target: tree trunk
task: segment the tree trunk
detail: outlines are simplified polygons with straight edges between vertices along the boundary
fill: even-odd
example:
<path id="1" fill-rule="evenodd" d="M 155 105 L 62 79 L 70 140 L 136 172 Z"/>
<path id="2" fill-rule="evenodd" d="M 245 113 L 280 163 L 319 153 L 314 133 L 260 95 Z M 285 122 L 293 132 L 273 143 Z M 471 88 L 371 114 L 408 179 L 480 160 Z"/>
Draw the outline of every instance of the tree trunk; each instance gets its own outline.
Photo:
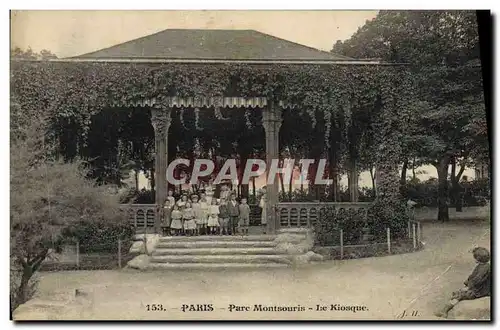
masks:
<path id="1" fill-rule="evenodd" d="M 215 185 L 214 196 L 216 196 L 216 198 L 220 198 L 221 186 L 220 182 L 219 184 L 217 184 Z"/>
<path id="2" fill-rule="evenodd" d="M 284 182 L 283 175 L 285 174 L 280 173 L 278 174 L 280 183 L 281 190 L 284 194 L 285 192 Z"/>
<path id="3" fill-rule="evenodd" d="M 304 192 L 304 183 L 303 185 L 304 178 L 302 178 L 302 163 L 299 167 L 299 170 L 301 174 L 300 179 L 300 189 L 302 195 Z"/>
<path id="4" fill-rule="evenodd" d="M 243 181 L 244 170 L 246 167 L 248 160 L 248 152 L 243 152 L 240 154 L 241 160 L 241 169 L 240 169 L 238 177 L 239 191 L 238 193 L 240 198 L 248 198 L 249 196 L 249 183 L 245 183 L 241 182 Z"/>
<path id="5" fill-rule="evenodd" d="M 153 192 L 153 196 L 155 193 L 155 173 L 154 169 L 151 169 L 151 174 L 150 179 L 151 185 L 151 189 Z"/>
<path id="6" fill-rule="evenodd" d="M 256 187 L 255 182 L 256 178 L 254 177 L 252 177 L 252 193 L 255 199 L 256 195 Z"/>
<path id="7" fill-rule="evenodd" d="M 416 182 L 416 173 L 415 169 L 416 157 L 413 158 L 412 166 L 412 170 L 413 182 Z"/>
<path id="8" fill-rule="evenodd" d="M 372 183 L 373 194 L 375 198 L 376 196 L 376 184 L 375 171 L 373 167 L 369 167 L 371 168 L 369 170 Z"/>
<path id="9" fill-rule="evenodd" d="M 359 197 L 358 188 L 358 178 L 359 174 L 357 170 L 357 165 L 355 159 L 350 160 L 348 178 L 348 184 L 350 195 L 350 201 L 353 202 L 358 202 L 358 195 Z"/>
<path id="10" fill-rule="evenodd" d="M 406 174 L 408 166 L 408 159 L 405 159 L 403 163 L 401 177 L 400 182 L 400 184 L 403 188 L 406 184 Z"/>
<path id="11" fill-rule="evenodd" d="M 446 222 L 449 221 L 448 202 L 449 191 L 448 190 L 448 178 L 447 180 L 448 173 L 449 161 L 449 157 L 446 156 L 441 159 L 437 165 L 438 179 L 438 221 Z"/>
<path id="12" fill-rule="evenodd" d="M 338 173 L 338 169 L 337 164 L 332 163 L 331 165 L 330 163 L 330 170 L 332 182 L 331 190 L 332 198 L 331 197 L 332 202 L 338 202 L 339 200 L 339 188 Z"/>
<path id="13" fill-rule="evenodd" d="M 457 175 L 456 170 L 456 159 L 454 158 L 451 162 L 451 176 L 452 192 L 451 192 L 455 202 L 455 208 L 457 212 L 462 212 L 463 210 L 463 203 L 461 191 L 462 188 L 460 184 L 460 180 L 463 173 L 465 169 L 465 167 L 463 164 Z"/>
<path id="14" fill-rule="evenodd" d="M 241 184 L 240 189 L 240 194 L 242 198 L 248 198 L 249 196 L 249 184 Z"/>
<path id="15" fill-rule="evenodd" d="M 295 167 L 293 167 L 292 170 L 292 175 L 290 176 L 289 185 L 289 198 L 290 202 L 292 201 L 293 193 L 293 175 Z"/>
<path id="16" fill-rule="evenodd" d="M 134 170 L 134 174 L 135 190 L 138 191 L 139 189 L 139 170 L 135 169 L 137 170 Z"/>
<path id="17" fill-rule="evenodd" d="M 30 265 L 28 265 L 23 267 L 23 272 L 21 280 L 20 285 L 17 292 L 17 299 L 16 304 L 17 306 L 24 303 L 28 301 L 29 297 L 29 281 L 31 278 L 33 274 L 32 269 Z"/>

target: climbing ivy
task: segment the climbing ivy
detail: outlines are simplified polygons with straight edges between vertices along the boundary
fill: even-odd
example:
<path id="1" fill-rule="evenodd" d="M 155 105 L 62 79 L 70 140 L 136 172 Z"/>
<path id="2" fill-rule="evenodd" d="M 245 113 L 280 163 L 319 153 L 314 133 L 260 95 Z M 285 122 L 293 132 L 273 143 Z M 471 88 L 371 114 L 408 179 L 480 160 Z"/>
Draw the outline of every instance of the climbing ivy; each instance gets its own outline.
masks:
<path id="1" fill-rule="evenodd" d="M 115 105 L 154 98 L 160 103 L 168 96 L 192 97 L 196 98 L 220 96 L 263 97 L 295 105 L 293 109 L 285 111 L 285 115 L 294 112 L 306 116 L 302 121 L 311 123 L 309 128 L 294 120 L 298 136 L 320 131 L 324 136 L 324 146 L 330 149 L 332 129 L 342 131 L 339 149 L 342 162 L 359 147 L 368 139 L 376 141 L 377 166 L 380 170 L 380 201 L 386 206 L 398 199 L 397 165 L 401 151 L 399 140 L 404 129 L 403 124 L 410 112 L 413 101 L 411 72 L 403 66 L 355 65 L 296 65 L 284 64 L 262 65 L 236 64 L 137 64 L 28 61 L 13 61 L 11 67 L 11 91 L 21 109 L 34 114 L 43 112 L 55 121 L 70 121 L 74 124 L 79 143 L 86 144 L 93 117 L 104 109 Z M 208 121 L 234 119 L 234 112 L 221 108 L 221 104 L 216 104 L 214 111 L 190 111 L 180 112 L 177 117 L 181 130 L 186 141 L 200 141 L 200 134 L 205 134 L 205 144 L 214 147 L 233 142 L 227 141 L 214 142 Z M 246 128 L 260 127 L 259 117 L 241 111 L 241 122 Z M 391 208 L 381 208 L 390 213 Z"/>
<path id="2" fill-rule="evenodd" d="M 332 115 L 341 112 L 346 116 L 346 124 L 350 124 L 352 114 L 362 107 L 376 107 L 376 99 L 383 91 L 394 90 L 394 86 L 386 81 L 387 77 L 398 77 L 404 69 L 394 66 L 300 65 L 268 65 L 220 64 L 209 65 L 167 64 L 157 64 L 78 63 L 56 62 L 12 62 L 12 90 L 25 110 L 47 111 L 55 118 L 73 118 L 79 123 L 83 136 L 88 132 L 91 117 L 106 107 L 125 102 L 136 101 L 147 98 L 155 98 L 161 102 L 162 97 L 174 95 L 185 97 L 240 96 L 246 97 L 261 96 L 294 104 L 299 111 L 303 111 L 309 115 L 314 126 L 319 115 L 323 117 L 325 125 L 325 141 L 329 137 Z M 200 125 L 197 114 L 196 126 Z"/>

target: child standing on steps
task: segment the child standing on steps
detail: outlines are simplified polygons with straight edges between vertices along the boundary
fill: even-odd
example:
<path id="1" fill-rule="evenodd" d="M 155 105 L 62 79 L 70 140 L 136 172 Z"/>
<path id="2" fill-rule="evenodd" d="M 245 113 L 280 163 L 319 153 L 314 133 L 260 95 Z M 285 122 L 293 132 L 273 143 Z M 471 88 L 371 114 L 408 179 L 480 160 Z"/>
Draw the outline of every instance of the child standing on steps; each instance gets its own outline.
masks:
<path id="1" fill-rule="evenodd" d="M 170 226 L 172 235 L 179 236 L 181 233 L 183 228 L 182 217 L 182 213 L 179 209 L 179 205 L 174 205 L 173 209 L 171 213 L 171 222 Z"/>
<path id="2" fill-rule="evenodd" d="M 194 219 L 194 213 L 190 203 L 188 201 L 185 205 L 185 208 L 183 212 L 184 228 L 187 237 L 188 236 L 193 236 L 196 229 L 196 223 Z"/>
<path id="3" fill-rule="evenodd" d="M 209 207 L 208 214 L 209 212 L 208 223 L 208 227 L 209 233 L 213 235 L 217 234 L 218 231 L 220 227 L 219 220 L 219 207 L 217 204 L 217 199 L 213 198 Z"/>
<path id="4" fill-rule="evenodd" d="M 206 195 L 202 192 L 200 200 L 201 214 L 201 234 L 204 235 L 208 234 L 207 231 L 208 219 L 209 213 L 209 209 L 210 205 L 208 203 L 206 199 Z"/>
<path id="5" fill-rule="evenodd" d="M 177 202 L 178 207 L 179 205 L 179 209 L 182 213 L 186 205 L 187 202 L 188 204 L 188 196 L 184 194 L 183 194 L 179 200 Z"/>
<path id="6" fill-rule="evenodd" d="M 472 253 L 477 265 L 472 273 L 464 283 L 465 287 L 457 291 L 453 292 L 451 299 L 440 312 L 436 313 L 436 316 L 443 317 L 447 317 L 449 311 L 461 300 L 472 300 L 487 296 L 490 296 L 491 285 L 490 260 L 490 254 L 488 250 L 482 247 L 478 247 L 473 249 Z"/>
<path id="7" fill-rule="evenodd" d="M 172 208 L 173 204 L 171 203 L 169 199 L 168 198 L 165 202 L 163 209 L 163 219 L 161 227 L 162 227 L 163 235 L 167 235 L 168 234 L 171 221 L 171 216 Z"/>
<path id="8" fill-rule="evenodd" d="M 221 199 L 219 207 L 219 223 L 221 228 L 220 231 L 220 235 L 228 235 L 229 231 L 229 223 L 230 219 L 229 214 L 229 210 L 227 205 L 227 201 L 223 199 Z"/>
<path id="9" fill-rule="evenodd" d="M 194 218 L 196 224 L 195 235 L 199 235 L 201 231 L 202 225 L 203 225 L 201 205 L 198 201 L 198 196 L 196 195 L 191 196 L 192 202 L 192 206 Z"/>
<path id="10" fill-rule="evenodd" d="M 250 214 L 250 208 L 248 204 L 247 205 L 247 201 L 246 197 L 241 199 L 241 203 L 239 206 L 239 221 L 238 226 L 240 230 L 242 235 L 248 235 L 249 222 Z"/>
<path id="11" fill-rule="evenodd" d="M 228 210 L 230 219 L 229 222 L 229 230 L 231 235 L 235 235 L 237 234 L 237 230 L 239 218 L 239 205 L 237 201 L 236 200 L 236 195 L 233 193 L 231 193 L 229 198 L 230 198 L 228 202 Z"/>
<path id="12" fill-rule="evenodd" d="M 170 201 L 170 205 L 172 208 L 175 203 L 176 202 L 174 197 L 173 196 L 173 192 L 170 188 L 168 191 L 167 201 L 168 200 Z"/>

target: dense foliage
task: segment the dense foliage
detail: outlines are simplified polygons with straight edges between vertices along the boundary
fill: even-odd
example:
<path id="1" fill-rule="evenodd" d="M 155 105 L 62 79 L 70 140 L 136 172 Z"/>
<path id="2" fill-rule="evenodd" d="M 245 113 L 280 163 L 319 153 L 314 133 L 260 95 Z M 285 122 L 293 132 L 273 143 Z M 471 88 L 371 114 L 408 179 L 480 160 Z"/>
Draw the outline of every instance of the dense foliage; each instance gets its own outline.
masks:
<path id="1" fill-rule="evenodd" d="M 405 69 L 398 66 L 300 66 L 286 65 L 258 66 L 227 64 L 202 66 L 177 64 L 150 65 L 142 64 L 132 65 L 97 63 L 14 62 L 12 66 L 12 92 L 20 106 L 28 111 L 48 113 L 52 119 L 52 134 L 60 143 L 60 152 L 68 158 L 79 156 L 91 159 L 95 178 L 105 178 L 104 182 L 119 183 L 119 176 L 132 160 L 132 168 L 149 171 L 153 166 L 153 133 L 147 109 L 110 108 L 113 104 L 140 100 L 146 98 L 156 98 L 158 103 L 162 103 L 162 97 L 170 95 L 199 97 L 204 96 L 263 96 L 293 104 L 295 108 L 284 112 L 284 122 L 281 132 L 282 151 L 298 157 L 303 156 L 318 158 L 326 154 L 335 156 L 337 164 L 356 153 L 356 148 L 370 139 L 367 135 L 372 116 L 381 110 L 380 98 L 382 94 L 397 88 L 398 81 L 407 77 Z M 251 156 L 262 156 L 264 149 L 264 133 L 261 123 L 260 111 L 225 109 L 190 109 L 174 111 L 169 139 L 169 157 L 213 156 L 216 150 L 219 157 L 229 157 L 237 153 L 243 160 Z M 406 93 L 398 92 L 402 102 L 407 102 Z"/>
<path id="2" fill-rule="evenodd" d="M 23 125 L 15 125 L 11 128 L 10 209 L 10 245 L 11 269 L 14 273 L 11 277 L 13 289 L 11 293 L 12 308 L 27 301 L 33 291 L 33 276 L 39 269 L 43 261 L 52 256 L 51 251 L 58 251 L 63 243 L 67 228 L 83 223 L 94 223 L 119 224 L 124 220 L 119 211 L 118 197 L 109 193 L 105 186 L 99 186 L 86 178 L 85 164 L 81 161 L 75 161 L 71 163 L 61 161 L 54 152 L 50 140 L 46 135 L 46 120 L 41 116 L 22 121 Z M 23 110 L 13 107 L 10 112 L 15 116 L 23 118 L 18 112 Z"/>
<path id="3" fill-rule="evenodd" d="M 383 60 L 408 63 L 416 69 L 412 76 L 417 87 L 415 97 L 418 102 L 407 124 L 407 130 L 399 138 L 402 150 L 400 161 L 403 165 L 402 184 L 406 177 L 405 171 L 411 161 L 413 165 L 432 164 L 437 168 L 439 179 L 439 219 L 444 221 L 448 219 L 448 168 L 452 168 L 451 193 L 457 195 L 461 191 L 460 180 L 466 165 L 489 163 L 489 150 L 485 110 L 476 15 L 474 11 L 381 11 L 375 18 L 364 25 L 349 39 L 343 42 L 338 41 L 332 51 L 344 55 L 361 58 L 379 58 Z"/>

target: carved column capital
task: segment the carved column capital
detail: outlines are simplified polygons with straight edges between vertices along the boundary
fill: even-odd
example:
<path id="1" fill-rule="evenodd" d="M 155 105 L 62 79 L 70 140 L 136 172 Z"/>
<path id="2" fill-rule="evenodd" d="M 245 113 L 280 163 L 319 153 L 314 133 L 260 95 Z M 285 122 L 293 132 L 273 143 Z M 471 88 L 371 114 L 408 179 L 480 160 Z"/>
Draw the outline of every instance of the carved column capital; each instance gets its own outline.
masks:
<path id="1" fill-rule="evenodd" d="M 268 107 L 263 110 L 262 117 L 262 122 L 263 126 L 266 131 L 267 132 L 277 130 L 278 132 L 282 124 L 282 109 L 278 106 L 273 106 L 271 103 Z"/>
<path id="2" fill-rule="evenodd" d="M 168 133 L 169 128 L 171 123 L 171 113 L 170 108 L 164 109 L 166 108 L 153 108 L 151 111 L 151 119 L 152 125 L 155 131 L 156 138 L 164 139 Z"/>

